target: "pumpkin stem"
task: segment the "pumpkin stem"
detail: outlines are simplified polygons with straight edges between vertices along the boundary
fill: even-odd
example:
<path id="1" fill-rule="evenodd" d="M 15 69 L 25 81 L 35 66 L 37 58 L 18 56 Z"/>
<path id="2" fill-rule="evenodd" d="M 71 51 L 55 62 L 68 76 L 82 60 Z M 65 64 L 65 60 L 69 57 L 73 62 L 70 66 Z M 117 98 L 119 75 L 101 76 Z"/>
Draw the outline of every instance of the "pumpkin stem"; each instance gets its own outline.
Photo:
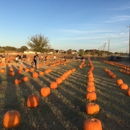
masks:
<path id="1" fill-rule="evenodd" d="M 97 119 L 93 119 L 92 117 L 91 121 L 95 122 L 96 120 Z"/>

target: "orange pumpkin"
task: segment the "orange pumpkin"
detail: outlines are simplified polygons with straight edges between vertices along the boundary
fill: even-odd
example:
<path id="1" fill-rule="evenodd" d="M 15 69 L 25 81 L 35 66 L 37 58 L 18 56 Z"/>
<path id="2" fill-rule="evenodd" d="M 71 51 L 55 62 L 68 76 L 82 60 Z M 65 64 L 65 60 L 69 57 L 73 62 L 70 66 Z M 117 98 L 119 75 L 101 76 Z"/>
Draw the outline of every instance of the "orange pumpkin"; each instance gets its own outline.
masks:
<path id="1" fill-rule="evenodd" d="M 87 100 L 91 101 L 95 101 L 97 98 L 97 96 L 95 92 L 87 92 L 86 97 Z"/>
<path id="2" fill-rule="evenodd" d="M 61 84 L 62 83 L 62 79 L 61 78 L 57 78 L 56 80 L 57 84 Z"/>
<path id="3" fill-rule="evenodd" d="M 23 70 L 23 67 L 21 66 L 19 66 L 19 70 Z"/>
<path id="4" fill-rule="evenodd" d="M 39 71 L 39 75 L 42 76 L 44 73 L 45 72 Z"/>
<path id="5" fill-rule="evenodd" d="M 11 67 L 10 66 L 9 71 L 13 71 L 13 68 Z"/>
<path id="6" fill-rule="evenodd" d="M 16 79 L 15 78 L 14 83 L 17 85 L 21 84 L 22 80 L 21 82 L 21 79 Z"/>
<path id="7" fill-rule="evenodd" d="M 130 96 L 130 88 L 128 88 L 126 92 L 126 95 L 129 96 Z"/>
<path id="8" fill-rule="evenodd" d="M 88 87 L 93 86 L 94 86 L 94 82 L 92 81 L 88 81 L 87 84 Z"/>
<path id="9" fill-rule="evenodd" d="M 116 78 L 116 75 L 114 74 L 113 73 L 110 77 L 114 79 Z"/>
<path id="10" fill-rule="evenodd" d="M 30 71 L 28 67 L 27 69 L 26 67 L 25 72 L 29 72 Z"/>
<path id="11" fill-rule="evenodd" d="M 28 69 L 32 72 L 34 71 L 34 68 L 32 68 Z"/>
<path id="12" fill-rule="evenodd" d="M 123 80 L 121 79 L 117 79 L 116 82 L 117 85 L 119 85 L 123 84 Z"/>
<path id="13" fill-rule="evenodd" d="M 22 77 L 22 80 L 25 82 L 29 81 L 28 80 L 28 78 L 29 77 L 26 76 Z"/>
<path id="14" fill-rule="evenodd" d="M 36 72 L 35 71 L 32 75 L 33 78 L 37 78 L 38 77 L 38 73 Z"/>
<path id="15" fill-rule="evenodd" d="M 22 73 L 22 70 L 18 70 L 17 73 L 20 74 Z"/>
<path id="16" fill-rule="evenodd" d="M 120 88 L 123 90 L 127 90 L 128 89 L 128 85 L 123 83 L 123 84 L 120 85 Z"/>
<path id="17" fill-rule="evenodd" d="M 82 65 L 79 65 L 79 68 L 82 68 Z"/>
<path id="18" fill-rule="evenodd" d="M 63 75 L 60 77 L 62 80 L 63 81 L 66 79 L 64 75 Z"/>
<path id="19" fill-rule="evenodd" d="M 15 75 L 14 71 L 10 71 L 9 74 L 9 76 L 14 76 Z"/>
<path id="20" fill-rule="evenodd" d="M 52 89 L 56 89 L 58 86 L 57 82 L 52 82 L 50 85 L 51 90 Z"/>
<path id="21" fill-rule="evenodd" d="M 93 73 L 91 72 L 89 73 L 88 74 L 88 78 L 93 77 Z"/>
<path id="22" fill-rule="evenodd" d="M 3 123 L 4 127 L 8 129 L 17 127 L 17 125 L 18 127 L 21 122 L 21 117 L 20 113 L 16 110 L 10 110 L 8 111 L 4 114 L 3 121 Z"/>
<path id="23" fill-rule="evenodd" d="M 88 103 L 86 106 L 86 110 L 87 114 L 91 114 L 90 115 L 99 113 L 100 109 L 99 105 L 95 103 Z"/>
<path id="24" fill-rule="evenodd" d="M 94 77 L 90 77 L 89 76 L 88 81 L 93 82 L 94 81 Z"/>
<path id="25" fill-rule="evenodd" d="M 95 86 L 89 86 L 91 87 L 87 87 L 86 90 L 88 92 L 96 91 L 95 90 Z"/>
<path id="26" fill-rule="evenodd" d="M 48 97 L 46 96 L 50 95 L 50 88 L 48 87 L 42 87 L 41 90 L 41 95 L 44 97 Z"/>
<path id="27" fill-rule="evenodd" d="M 33 95 L 29 95 L 27 99 L 27 107 L 32 107 L 30 108 L 37 107 L 39 104 L 39 96 L 35 94 L 31 94 Z"/>
<path id="28" fill-rule="evenodd" d="M 75 72 L 76 70 L 76 68 L 74 68 L 73 67 L 72 72 Z"/>
<path id="29" fill-rule="evenodd" d="M 83 126 L 83 130 L 102 130 L 102 126 L 101 121 L 95 118 L 93 118 L 85 120 Z"/>

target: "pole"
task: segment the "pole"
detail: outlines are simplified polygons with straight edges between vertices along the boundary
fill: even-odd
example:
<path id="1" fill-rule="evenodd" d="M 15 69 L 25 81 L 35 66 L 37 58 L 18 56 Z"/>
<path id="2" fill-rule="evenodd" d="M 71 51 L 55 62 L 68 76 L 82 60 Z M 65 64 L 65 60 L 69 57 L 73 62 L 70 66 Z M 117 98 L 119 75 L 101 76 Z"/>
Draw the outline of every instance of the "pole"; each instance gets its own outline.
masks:
<path id="1" fill-rule="evenodd" d="M 126 26 L 129 28 L 129 62 L 130 60 L 130 26 Z"/>
<path id="2" fill-rule="evenodd" d="M 129 27 L 129 62 L 130 60 L 130 25 Z"/>

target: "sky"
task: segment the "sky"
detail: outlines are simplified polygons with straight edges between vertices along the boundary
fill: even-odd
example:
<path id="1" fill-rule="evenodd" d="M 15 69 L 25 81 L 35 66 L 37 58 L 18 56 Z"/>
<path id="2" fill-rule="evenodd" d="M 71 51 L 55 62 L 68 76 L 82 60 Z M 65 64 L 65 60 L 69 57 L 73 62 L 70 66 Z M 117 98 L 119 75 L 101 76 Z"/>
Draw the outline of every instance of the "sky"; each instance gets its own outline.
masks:
<path id="1" fill-rule="evenodd" d="M 66 50 L 71 49 L 75 50 L 84 49 L 84 50 L 91 49 L 97 49 L 102 50 L 100 49 L 108 50 L 108 44 L 110 48 L 109 51 L 114 52 L 129 52 L 129 36 L 130 16 L 130 0 L 0 0 L 0 46 L 13 46 L 19 48 L 22 46 L 27 46 L 27 43 L 32 36 L 39 34 L 43 35 L 49 39 L 49 43 L 53 49 Z M 110 39 L 110 43 L 108 42 Z"/>

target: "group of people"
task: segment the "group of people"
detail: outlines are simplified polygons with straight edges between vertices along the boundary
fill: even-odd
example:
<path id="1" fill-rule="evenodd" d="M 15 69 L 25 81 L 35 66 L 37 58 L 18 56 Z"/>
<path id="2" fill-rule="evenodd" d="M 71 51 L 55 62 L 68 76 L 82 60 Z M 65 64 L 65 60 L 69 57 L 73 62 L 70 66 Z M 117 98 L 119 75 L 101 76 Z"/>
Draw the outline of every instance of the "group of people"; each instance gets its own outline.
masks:
<path id="1" fill-rule="evenodd" d="M 32 65 L 34 65 L 34 67 L 38 69 L 39 68 L 39 64 L 40 58 L 38 54 L 36 52 L 33 58 Z M 45 61 L 46 61 L 50 58 L 49 57 L 47 54 L 45 57 Z M 55 61 L 56 59 L 56 55 L 55 54 L 53 58 L 54 58 Z M 43 56 L 41 56 L 41 60 L 43 60 Z"/>
<path id="2" fill-rule="evenodd" d="M 78 61 L 85 61 L 84 57 L 82 56 L 77 56 Z"/>

